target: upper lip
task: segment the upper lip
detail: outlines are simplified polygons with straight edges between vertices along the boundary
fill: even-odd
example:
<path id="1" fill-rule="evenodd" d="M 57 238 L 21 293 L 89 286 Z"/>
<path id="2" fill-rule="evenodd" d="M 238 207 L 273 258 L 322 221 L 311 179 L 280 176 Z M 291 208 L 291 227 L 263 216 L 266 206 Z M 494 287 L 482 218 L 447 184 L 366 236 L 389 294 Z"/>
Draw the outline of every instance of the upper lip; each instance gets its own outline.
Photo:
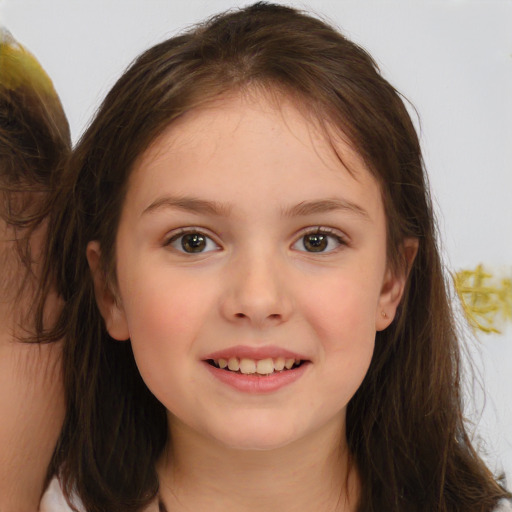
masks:
<path id="1" fill-rule="evenodd" d="M 269 358 L 275 359 L 279 357 L 282 357 L 286 359 L 299 359 L 305 361 L 309 359 L 302 354 L 276 346 L 267 346 L 255 347 L 240 345 L 238 345 L 211 353 L 204 357 L 204 360 L 209 360 L 228 359 L 232 357 L 236 357 L 240 359 L 244 358 L 256 360 L 261 360 Z"/>

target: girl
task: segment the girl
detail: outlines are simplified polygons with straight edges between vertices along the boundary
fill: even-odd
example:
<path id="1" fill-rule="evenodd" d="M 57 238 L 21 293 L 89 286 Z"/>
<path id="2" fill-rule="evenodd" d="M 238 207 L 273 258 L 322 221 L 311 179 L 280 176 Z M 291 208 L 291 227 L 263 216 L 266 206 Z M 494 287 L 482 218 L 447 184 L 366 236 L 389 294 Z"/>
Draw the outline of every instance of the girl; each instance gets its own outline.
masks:
<path id="1" fill-rule="evenodd" d="M 46 197 L 70 150 L 70 137 L 68 125 L 61 104 L 50 80 L 33 56 L 14 40 L 8 31 L 0 28 L 0 419 L 0 511 L 5 512 L 32 512 L 37 510 L 46 482 L 46 474 L 64 417 L 63 391 L 61 377 L 61 342 L 43 345 L 20 342 L 34 337 L 34 312 L 32 305 L 38 289 L 41 249 L 45 234 L 47 213 Z M 50 299 L 45 312 L 58 308 L 57 300 Z"/>
<path id="2" fill-rule="evenodd" d="M 325 23 L 288 7 L 261 3 L 225 14 L 152 48 L 137 59 L 111 91 L 78 146 L 55 204 L 54 228 L 49 245 L 47 279 L 56 279 L 66 304 L 54 336 L 66 334 L 65 368 L 68 414 L 54 461 L 67 500 L 88 511 L 260 511 L 494 511 L 509 497 L 473 450 L 465 429 L 461 407 L 458 342 L 438 252 L 432 212 L 417 135 L 398 92 L 380 76 L 370 56 Z"/>

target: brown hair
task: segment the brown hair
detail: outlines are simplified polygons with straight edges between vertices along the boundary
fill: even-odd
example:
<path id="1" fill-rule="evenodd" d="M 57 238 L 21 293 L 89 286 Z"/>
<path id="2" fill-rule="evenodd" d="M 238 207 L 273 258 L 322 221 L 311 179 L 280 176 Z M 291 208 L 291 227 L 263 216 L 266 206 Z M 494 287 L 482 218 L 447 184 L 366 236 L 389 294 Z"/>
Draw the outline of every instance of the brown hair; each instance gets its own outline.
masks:
<path id="1" fill-rule="evenodd" d="M 419 248 L 397 318 L 387 330 L 377 333 L 374 357 L 364 382 L 349 404 L 347 415 L 348 445 L 363 483 L 359 511 L 491 511 L 501 497 L 507 496 L 472 448 L 464 427 L 460 394 L 459 349 L 436 239 L 433 215 L 417 135 L 400 96 L 381 75 L 370 56 L 327 24 L 289 7 L 261 3 L 220 15 L 143 53 L 129 68 L 112 89 L 76 149 L 68 175 L 58 196 L 49 253 L 49 275 L 59 283 L 59 290 L 67 302 L 53 337 L 66 334 L 65 377 L 68 393 L 68 412 L 54 466 L 60 468 L 67 493 L 75 488 L 88 511 L 140 511 L 159 490 L 154 464 L 166 443 L 167 429 L 164 407 L 151 395 L 138 373 L 129 343 L 119 343 L 108 336 L 96 305 L 85 250 L 88 241 L 99 240 L 102 250 L 102 264 L 108 278 L 115 287 L 115 238 L 128 180 L 135 161 L 167 126 L 185 112 L 228 93 L 258 87 L 270 93 L 277 91 L 293 97 L 297 106 L 322 123 L 348 139 L 364 159 L 381 186 L 388 224 L 388 254 L 391 264 L 403 269 L 399 248 L 406 237 L 418 237 Z"/>
<path id="2" fill-rule="evenodd" d="M 34 57 L 5 30 L 0 28 L 0 218 L 8 227 L 15 245 L 2 251 L 2 263 L 12 260 L 11 250 L 17 251 L 18 260 L 26 271 L 26 278 L 30 274 L 33 262 L 30 246 L 30 239 L 34 232 L 48 216 L 49 206 L 47 199 L 69 155 L 71 143 L 68 123 L 59 99 L 51 81 Z M 18 269 L 9 264 L 2 267 L 2 272 L 11 272 L 15 274 L 19 293 L 27 282 L 19 278 Z M 2 287 L 8 287 L 5 274 L 2 280 Z"/>

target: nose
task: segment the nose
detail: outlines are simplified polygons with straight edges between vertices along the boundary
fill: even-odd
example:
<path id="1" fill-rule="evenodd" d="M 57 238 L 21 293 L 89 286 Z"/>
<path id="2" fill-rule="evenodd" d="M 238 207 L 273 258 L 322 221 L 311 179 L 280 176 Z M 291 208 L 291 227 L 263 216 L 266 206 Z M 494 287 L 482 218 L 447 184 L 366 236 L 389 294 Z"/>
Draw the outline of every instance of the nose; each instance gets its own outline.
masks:
<path id="1" fill-rule="evenodd" d="M 259 328 L 263 328 L 280 324 L 288 320 L 292 312 L 292 300 L 286 276 L 286 272 L 276 259 L 259 253 L 252 256 L 240 255 L 237 262 L 232 262 L 226 277 L 226 291 L 222 304 L 222 315 L 230 322 L 249 325 Z"/>

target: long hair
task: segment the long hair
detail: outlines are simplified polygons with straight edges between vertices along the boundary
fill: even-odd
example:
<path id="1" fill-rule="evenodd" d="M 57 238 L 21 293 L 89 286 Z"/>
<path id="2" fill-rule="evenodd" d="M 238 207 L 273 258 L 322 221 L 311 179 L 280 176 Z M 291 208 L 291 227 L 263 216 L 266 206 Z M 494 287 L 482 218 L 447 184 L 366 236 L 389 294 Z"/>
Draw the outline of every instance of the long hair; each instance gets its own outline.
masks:
<path id="1" fill-rule="evenodd" d="M 465 431 L 460 394 L 459 346 L 436 241 L 435 224 L 417 135 L 400 95 L 383 79 L 370 55 L 324 22 L 288 7 L 259 3 L 246 8 L 221 14 L 181 35 L 154 46 L 134 61 L 107 96 L 76 149 L 67 175 L 55 200 L 47 267 L 48 278 L 57 282 L 66 304 L 57 327 L 48 337 L 66 335 L 65 368 L 68 413 L 54 463 L 60 471 L 68 496 L 75 489 L 88 511 L 140 511 L 158 492 L 155 463 L 167 441 L 166 411 L 146 387 L 138 373 L 129 343 L 118 342 L 109 337 L 96 304 L 85 252 L 88 241 L 98 240 L 102 249 L 102 266 L 110 286 L 115 287 L 115 238 L 129 178 L 135 162 L 162 131 L 184 113 L 226 94 L 255 88 L 292 97 L 297 107 L 324 125 L 326 137 L 333 131 L 346 138 L 361 156 L 380 185 L 387 218 L 388 262 L 398 269 L 405 267 L 400 248 L 405 237 L 419 238 L 419 248 L 396 319 L 387 330 L 377 333 L 375 353 L 364 382 L 349 404 L 347 414 L 347 441 L 362 482 L 359 511 L 471 511 L 490 512 L 500 498 L 507 495 L 474 451 Z"/>

